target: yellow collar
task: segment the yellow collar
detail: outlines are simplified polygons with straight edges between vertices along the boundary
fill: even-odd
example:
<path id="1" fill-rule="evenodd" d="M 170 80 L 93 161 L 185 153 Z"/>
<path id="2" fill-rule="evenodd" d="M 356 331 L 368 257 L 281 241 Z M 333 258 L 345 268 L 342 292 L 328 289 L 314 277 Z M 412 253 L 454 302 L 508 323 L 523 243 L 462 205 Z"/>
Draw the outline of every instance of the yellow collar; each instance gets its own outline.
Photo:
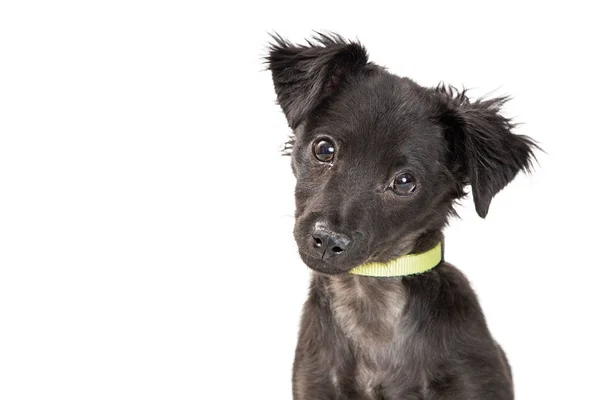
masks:
<path id="1" fill-rule="evenodd" d="M 429 250 L 418 254 L 410 254 L 402 256 L 394 260 L 384 263 L 374 262 L 361 265 L 350 270 L 349 273 L 357 275 L 377 277 L 383 277 L 404 276 L 422 273 L 434 268 L 442 261 L 442 245 L 440 241 L 436 246 Z"/>

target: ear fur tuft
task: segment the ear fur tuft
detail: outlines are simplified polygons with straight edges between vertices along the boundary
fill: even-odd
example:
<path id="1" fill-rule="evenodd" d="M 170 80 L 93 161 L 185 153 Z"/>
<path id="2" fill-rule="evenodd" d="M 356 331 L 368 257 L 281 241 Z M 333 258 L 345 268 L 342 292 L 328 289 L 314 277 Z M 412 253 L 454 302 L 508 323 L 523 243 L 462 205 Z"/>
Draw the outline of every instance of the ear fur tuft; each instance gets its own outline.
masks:
<path id="1" fill-rule="evenodd" d="M 435 92 L 442 97 L 447 107 L 441 120 L 450 128 L 447 136 L 451 143 L 452 159 L 460 165 L 453 167 L 454 171 L 459 171 L 463 183 L 471 185 L 476 210 L 479 216 L 483 218 L 487 215 L 492 198 L 509 183 L 513 180 L 519 171 L 531 171 L 535 158 L 534 149 L 540 149 L 530 137 L 512 133 L 515 125 L 510 119 L 501 115 L 501 108 L 509 100 L 508 96 L 489 99 L 480 99 L 472 103 L 466 95 L 466 90 L 460 91 L 450 86 L 440 85 Z"/>
<path id="2" fill-rule="evenodd" d="M 289 125 L 294 129 L 316 109 L 324 99 L 336 92 L 351 75 L 358 74 L 368 63 L 368 56 L 366 50 L 360 43 L 349 41 L 336 34 L 316 33 L 312 39 L 306 40 L 307 44 L 301 45 L 294 45 L 277 34 L 273 34 L 266 62 L 272 74 L 278 102 L 285 114 Z"/>

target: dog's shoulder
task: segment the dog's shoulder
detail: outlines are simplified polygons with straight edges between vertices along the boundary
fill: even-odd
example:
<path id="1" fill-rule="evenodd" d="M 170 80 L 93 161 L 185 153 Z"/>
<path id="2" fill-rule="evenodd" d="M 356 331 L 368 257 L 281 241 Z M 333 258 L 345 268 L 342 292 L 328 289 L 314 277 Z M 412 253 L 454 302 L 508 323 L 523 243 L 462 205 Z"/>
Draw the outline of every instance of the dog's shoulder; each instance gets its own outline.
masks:
<path id="1" fill-rule="evenodd" d="M 473 329 L 481 330 L 482 334 L 487 333 L 487 328 L 484 316 L 475 293 L 468 279 L 460 270 L 450 263 L 444 262 L 428 273 L 408 277 L 403 280 L 407 295 L 407 301 L 404 313 L 412 314 L 410 320 L 430 326 L 446 327 L 450 330 L 459 331 L 468 326 Z"/>

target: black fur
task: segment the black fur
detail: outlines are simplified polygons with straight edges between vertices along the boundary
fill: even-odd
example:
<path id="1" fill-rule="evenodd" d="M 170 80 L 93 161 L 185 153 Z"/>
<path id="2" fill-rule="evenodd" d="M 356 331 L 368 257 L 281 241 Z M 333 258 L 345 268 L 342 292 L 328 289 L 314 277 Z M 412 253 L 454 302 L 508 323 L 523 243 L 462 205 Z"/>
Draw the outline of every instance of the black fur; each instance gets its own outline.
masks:
<path id="1" fill-rule="evenodd" d="M 307 41 L 307 45 L 301 46 L 293 45 L 279 36 L 273 36 L 274 42 L 271 47 L 269 59 L 269 67 L 277 84 L 275 86 L 278 101 L 287 117 L 290 127 L 294 130 L 323 100 L 327 98 L 347 75 L 362 70 L 367 64 L 367 54 L 364 48 L 356 43 L 349 42 L 337 35 L 329 35 L 319 34 L 311 41 Z"/>
<path id="2" fill-rule="evenodd" d="M 538 146 L 528 137 L 510 133 L 515 126 L 510 120 L 499 113 L 502 106 L 509 98 L 505 97 L 483 100 L 478 100 L 471 105 L 465 91 L 460 92 L 451 87 L 439 86 L 436 90 L 444 104 L 448 106 L 448 110 L 442 115 L 441 121 L 446 124 L 451 141 L 455 141 L 452 148 L 458 153 L 459 163 L 463 168 L 464 184 L 471 184 L 473 191 L 473 196 L 477 212 L 483 219 L 487 214 L 492 198 L 512 180 L 520 170 L 530 171 L 534 157 L 532 150 Z"/>
<path id="3" fill-rule="evenodd" d="M 512 381 L 506 357 L 490 335 L 478 302 L 465 277 L 446 261 L 427 273 L 403 278 L 372 278 L 346 274 L 354 267 L 369 261 L 385 262 L 405 254 L 426 251 L 443 238 L 442 231 L 454 209 L 454 202 L 464 195 L 464 187 L 470 183 L 478 215 L 486 217 L 493 196 L 507 185 L 519 171 L 531 168 L 533 140 L 512 133 L 513 124 L 499 112 L 507 98 L 469 101 L 466 92 L 442 85 L 435 88 L 423 88 L 407 78 L 401 78 L 368 61 L 367 52 L 360 43 L 345 40 L 338 35 L 319 34 L 305 45 L 295 45 L 275 35 L 266 60 L 273 77 L 277 98 L 294 134 L 286 146 L 297 181 L 295 238 L 303 261 L 315 271 L 304 311 L 294 367 L 294 399 L 512 399 Z M 400 196 L 391 189 L 396 177 L 408 173 L 417 184 L 412 194 Z M 335 150 L 332 162 L 320 162 L 313 153 L 315 144 L 326 139 Z"/>

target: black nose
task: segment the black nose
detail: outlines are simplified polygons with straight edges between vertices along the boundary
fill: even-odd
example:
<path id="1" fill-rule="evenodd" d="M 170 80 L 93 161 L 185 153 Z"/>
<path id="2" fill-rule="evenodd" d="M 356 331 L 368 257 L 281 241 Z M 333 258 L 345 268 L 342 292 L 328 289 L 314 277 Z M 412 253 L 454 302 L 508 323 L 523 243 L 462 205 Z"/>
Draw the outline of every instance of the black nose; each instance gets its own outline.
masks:
<path id="1" fill-rule="evenodd" d="M 322 256 L 322 258 L 329 258 L 341 254 L 349 248 L 351 241 L 347 236 L 330 230 L 321 225 L 317 225 L 312 234 L 313 242 L 313 246 Z"/>

